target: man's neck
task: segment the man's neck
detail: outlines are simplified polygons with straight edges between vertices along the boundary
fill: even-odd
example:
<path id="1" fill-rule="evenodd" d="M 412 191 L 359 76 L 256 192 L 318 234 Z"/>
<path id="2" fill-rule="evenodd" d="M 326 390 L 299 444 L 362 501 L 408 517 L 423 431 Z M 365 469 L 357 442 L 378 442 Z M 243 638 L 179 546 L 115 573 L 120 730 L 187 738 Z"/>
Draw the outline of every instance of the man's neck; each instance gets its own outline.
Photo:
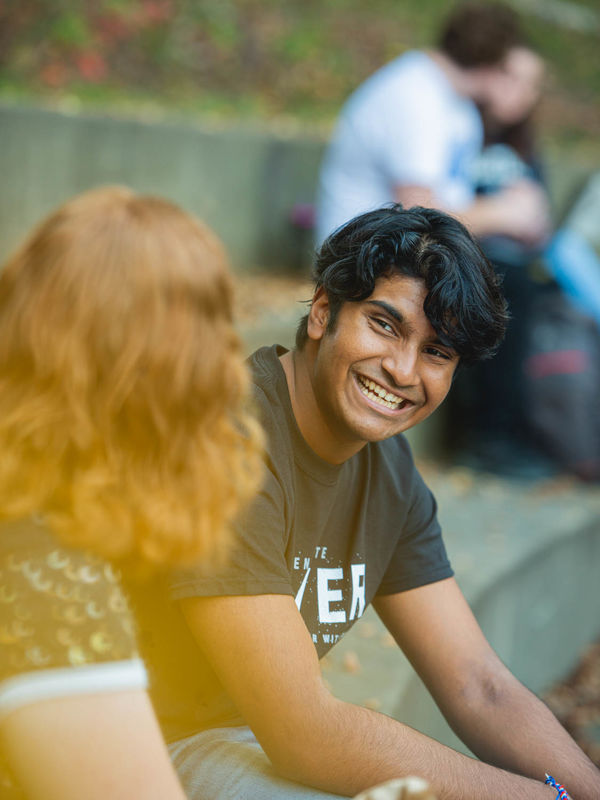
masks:
<path id="1" fill-rule="evenodd" d="M 347 447 L 341 446 L 324 420 L 315 397 L 309 372 L 310 368 L 310 362 L 303 351 L 291 350 L 279 357 L 285 374 L 293 412 L 298 427 L 303 437 L 312 450 L 323 460 L 332 464 L 340 464 L 346 461 L 362 448 L 362 443 L 348 443 Z"/>

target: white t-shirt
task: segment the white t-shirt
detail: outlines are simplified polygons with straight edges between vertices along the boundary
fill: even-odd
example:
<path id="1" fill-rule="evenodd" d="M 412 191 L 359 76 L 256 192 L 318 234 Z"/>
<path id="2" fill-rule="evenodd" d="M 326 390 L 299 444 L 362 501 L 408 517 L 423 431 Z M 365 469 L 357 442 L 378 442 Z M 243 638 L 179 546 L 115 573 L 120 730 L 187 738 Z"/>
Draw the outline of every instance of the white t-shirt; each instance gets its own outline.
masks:
<path id="1" fill-rule="evenodd" d="M 443 71 L 428 54 L 411 50 L 376 72 L 351 95 L 342 111 L 321 168 L 317 216 L 317 241 L 321 241 L 336 228 L 357 214 L 377 208 L 394 200 L 394 186 L 410 184 L 428 187 L 445 208 L 457 211 L 469 205 L 474 197 L 469 165 L 481 150 L 483 137 L 481 119 L 473 102 L 456 92 Z"/>

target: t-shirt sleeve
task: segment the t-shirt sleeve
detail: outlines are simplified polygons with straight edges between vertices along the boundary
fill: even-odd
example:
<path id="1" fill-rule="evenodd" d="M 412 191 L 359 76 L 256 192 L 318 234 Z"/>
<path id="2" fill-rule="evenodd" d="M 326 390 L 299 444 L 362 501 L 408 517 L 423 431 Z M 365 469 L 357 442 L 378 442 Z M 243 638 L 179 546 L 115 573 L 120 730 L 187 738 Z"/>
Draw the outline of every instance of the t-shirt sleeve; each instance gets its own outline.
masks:
<path id="1" fill-rule="evenodd" d="M 87 553 L 60 547 L 52 540 L 51 545 L 0 552 L 0 716 L 26 704 L 55 697 L 147 687 L 146 669 L 138 655 L 134 622 L 117 572 L 110 564 Z"/>
<path id="2" fill-rule="evenodd" d="M 438 581 L 450 577 L 454 574 L 448 559 L 437 517 L 437 506 L 434 496 L 425 484 L 418 472 L 414 470 L 412 482 L 411 501 L 398 541 L 376 595 L 385 595 L 407 590 Z"/>
<path id="3" fill-rule="evenodd" d="M 225 566 L 176 570 L 171 576 L 170 589 L 172 599 L 177 600 L 199 596 L 250 595 L 265 594 L 293 594 L 289 571 L 286 563 L 285 552 L 289 529 L 289 505 L 286 501 L 284 490 L 269 464 L 262 488 L 235 527 L 233 547 Z"/>

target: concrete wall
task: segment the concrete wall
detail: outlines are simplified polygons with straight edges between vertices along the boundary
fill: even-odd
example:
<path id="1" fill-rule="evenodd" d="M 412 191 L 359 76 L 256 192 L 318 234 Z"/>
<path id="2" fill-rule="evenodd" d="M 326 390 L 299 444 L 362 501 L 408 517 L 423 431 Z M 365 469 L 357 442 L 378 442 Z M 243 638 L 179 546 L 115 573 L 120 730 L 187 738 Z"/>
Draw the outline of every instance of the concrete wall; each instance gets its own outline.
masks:
<path id="1" fill-rule="evenodd" d="M 312 244 L 310 234 L 300 232 L 289 223 L 290 212 L 296 203 L 312 203 L 324 141 L 305 136 L 286 137 L 269 132 L 247 128 L 172 121 L 149 121 L 104 115 L 74 114 L 0 103 L 0 258 L 5 257 L 38 219 L 67 197 L 101 183 L 124 183 L 139 191 L 158 193 L 172 199 L 205 220 L 224 239 L 236 268 L 266 267 L 297 268 L 309 265 Z M 557 214 L 589 171 L 587 165 L 551 155 L 548 172 Z"/>
<path id="2" fill-rule="evenodd" d="M 302 242 L 288 220 L 294 203 L 311 202 L 323 143 L 314 140 L 278 137 L 269 133 L 235 128 L 211 128 L 189 123 L 159 122 L 66 113 L 0 104 L 0 257 L 4 258 L 34 224 L 56 204 L 79 192 L 99 184 L 122 183 L 140 191 L 163 194 L 204 219 L 224 239 L 236 268 L 294 266 L 306 261 L 306 239 Z"/>

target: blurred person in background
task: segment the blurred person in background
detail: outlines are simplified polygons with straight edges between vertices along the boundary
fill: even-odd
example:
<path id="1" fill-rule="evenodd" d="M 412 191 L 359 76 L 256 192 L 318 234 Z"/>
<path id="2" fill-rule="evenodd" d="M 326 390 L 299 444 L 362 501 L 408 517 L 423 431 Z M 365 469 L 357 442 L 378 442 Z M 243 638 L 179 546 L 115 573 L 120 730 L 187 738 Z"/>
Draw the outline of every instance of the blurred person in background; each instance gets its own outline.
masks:
<path id="1" fill-rule="evenodd" d="M 2 796 L 51 799 L 184 798 L 147 694 L 148 676 L 136 642 L 136 625 L 118 565 L 134 584 L 175 563 L 219 563 L 228 549 L 231 519 L 258 487 L 262 434 L 246 408 L 249 380 L 232 322 L 232 284 L 222 246 L 209 229 L 166 200 L 137 195 L 126 188 L 107 187 L 76 196 L 50 215 L 4 265 L 0 277 L 0 734 Z"/>
<path id="2" fill-rule="evenodd" d="M 515 12 L 505 5 L 494 3 L 466 3 L 454 10 L 443 26 L 436 50 L 407 52 L 376 72 L 353 93 L 343 108 L 321 168 L 317 206 L 317 242 L 355 215 L 395 200 L 408 207 L 415 205 L 433 206 L 458 215 L 476 237 L 500 233 L 529 244 L 545 238 L 549 222 L 545 194 L 535 182 L 525 178 L 490 197 L 476 197 L 470 170 L 483 145 L 483 127 L 478 105 L 498 123 L 506 126 L 521 119 L 538 97 L 540 75 L 535 56 L 524 43 Z"/>
<path id="3" fill-rule="evenodd" d="M 586 480 L 600 479 L 600 419 L 597 412 L 597 399 L 600 389 L 600 260 L 594 249 L 594 237 L 579 229 L 580 205 L 589 217 L 594 200 L 589 188 L 577 200 L 548 240 L 528 243 L 507 235 L 489 235 L 481 238 L 482 248 L 501 276 L 511 315 L 507 334 L 493 364 L 481 364 L 459 375 L 451 400 L 454 418 L 461 417 L 463 424 L 453 426 L 461 452 L 458 457 L 475 467 L 520 477 L 542 477 L 564 469 Z M 545 193 L 548 189 L 534 123 L 535 101 L 524 117 L 510 125 L 501 125 L 482 109 L 486 144 L 472 167 L 473 183 L 477 197 L 491 197 L 524 181 L 535 181 Z M 544 63 L 532 52 L 522 51 L 521 74 L 532 84 L 542 85 Z M 596 217 L 600 209 L 596 199 Z"/>

